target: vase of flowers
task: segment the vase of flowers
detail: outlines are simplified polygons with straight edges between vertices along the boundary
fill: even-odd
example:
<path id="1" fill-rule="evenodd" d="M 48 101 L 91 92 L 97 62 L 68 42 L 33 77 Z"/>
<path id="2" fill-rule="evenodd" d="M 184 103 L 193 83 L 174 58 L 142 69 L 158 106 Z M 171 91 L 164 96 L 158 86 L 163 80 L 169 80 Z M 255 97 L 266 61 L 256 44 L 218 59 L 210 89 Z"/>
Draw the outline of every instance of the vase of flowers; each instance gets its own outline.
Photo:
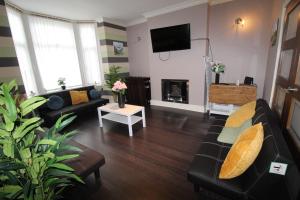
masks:
<path id="1" fill-rule="evenodd" d="M 112 91 L 117 93 L 118 95 L 118 104 L 120 108 L 124 108 L 125 106 L 125 91 L 127 88 L 126 84 L 123 82 L 119 80 L 115 82 L 112 88 Z"/>
<path id="2" fill-rule="evenodd" d="M 215 84 L 219 84 L 220 76 L 221 73 L 224 73 L 225 69 L 225 65 L 221 63 L 213 63 L 212 66 L 212 71 L 216 73 L 215 78 Z"/>
<path id="3" fill-rule="evenodd" d="M 60 77 L 58 80 L 58 85 L 61 86 L 62 90 L 65 90 L 66 88 L 65 84 L 66 86 L 65 81 L 66 79 L 64 77 Z"/>

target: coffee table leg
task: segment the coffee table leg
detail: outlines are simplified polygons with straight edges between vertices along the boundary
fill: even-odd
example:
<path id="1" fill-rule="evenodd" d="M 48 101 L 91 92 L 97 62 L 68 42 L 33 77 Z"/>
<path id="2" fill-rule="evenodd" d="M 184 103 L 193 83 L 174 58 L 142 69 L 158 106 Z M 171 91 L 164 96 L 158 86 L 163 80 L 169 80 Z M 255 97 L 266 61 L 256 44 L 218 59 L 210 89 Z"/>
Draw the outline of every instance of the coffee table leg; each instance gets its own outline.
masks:
<path id="1" fill-rule="evenodd" d="M 98 111 L 98 115 L 100 127 L 103 127 L 102 116 L 101 110 L 99 108 Z"/>
<path id="2" fill-rule="evenodd" d="M 133 136 L 132 129 L 132 125 L 131 116 L 128 116 L 128 122 L 129 136 L 132 137 Z"/>
<path id="3" fill-rule="evenodd" d="M 142 111 L 142 115 L 143 127 L 146 127 L 145 112 L 145 108 L 143 108 Z"/>

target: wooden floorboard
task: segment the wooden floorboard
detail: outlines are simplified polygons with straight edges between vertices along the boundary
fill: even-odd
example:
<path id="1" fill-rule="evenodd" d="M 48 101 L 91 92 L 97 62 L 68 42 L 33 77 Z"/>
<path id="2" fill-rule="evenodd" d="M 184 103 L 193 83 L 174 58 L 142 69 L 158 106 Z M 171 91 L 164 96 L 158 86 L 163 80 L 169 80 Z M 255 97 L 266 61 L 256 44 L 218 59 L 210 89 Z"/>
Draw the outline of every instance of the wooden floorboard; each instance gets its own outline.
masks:
<path id="1" fill-rule="evenodd" d="M 112 122 L 104 121 L 104 128 L 99 128 L 97 116 L 87 116 L 83 119 L 78 120 L 72 127 L 79 129 L 79 133 L 74 139 L 80 143 L 89 147 L 105 155 L 106 163 L 101 169 L 101 176 L 102 184 L 95 184 L 93 175 L 89 177 L 84 186 L 77 186 L 66 193 L 67 195 L 66 199 L 117 200 L 121 199 L 124 200 L 182 200 L 186 199 L 190 200 L 199 199 L 198 194 L 193 192 L 193 185 L 187 181 L 186 174 L 193 157 L 200 145 L 202 138 L 206 133 L 210 123 L 206 115 L 199 113 L 169 109 L 163 109 L 156 106 L 146 110 L 146 117 L 147 127 L 143 128 L 140 122 L 133 127 L 134 135 L 131 139 L 128 135 L 128 131 L 127 126 Z"/>

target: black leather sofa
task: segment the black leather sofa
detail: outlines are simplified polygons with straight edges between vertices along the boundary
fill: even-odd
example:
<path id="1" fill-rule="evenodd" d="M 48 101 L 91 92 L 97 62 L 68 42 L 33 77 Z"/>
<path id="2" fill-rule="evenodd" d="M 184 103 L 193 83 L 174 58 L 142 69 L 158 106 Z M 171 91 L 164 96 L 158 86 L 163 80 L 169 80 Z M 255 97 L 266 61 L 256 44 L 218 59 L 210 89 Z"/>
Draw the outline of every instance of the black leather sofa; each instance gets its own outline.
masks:
<path id="1" fill-rule="evenodd" d="M 58 110 L 52 110 L 45 104 L 37 109 L 40 116 L 44 119 L 44 126 L 48 127 L 52 126 L 61 115 L 69 113 L 73 113 L 80 117 L 81 116 L 87 115 L 91 113 L 92 112 L 96 112 L 97 108 L 98 107 L 104 105 L 109 102 L 109 101 L 110 100 L 101 98 L 94 100 L 90 97 L 89 91 L 95 88 L 93 87 L 95 86 L 87 86 L 89 87 L 84 87 L 72 89 L 73 90 L 79 90 L 77 91 L 87 90 L 87 93 L 89 98 L 89 102 L 76 105 L 72 105 L 71 97 L 70 96 L 69 91 L 71 90 L 64 90 L 52 93 L 50 93 L 43 95 L 39 95 L 46 98 L 52 97 L 50 96 L 55 95 L 56 95 L 61 97 L 64 101 L 64 104 L 62 108 Z"/>
<path id="2" fill-rule="evenodd" d="M 188 180 L 194 184 L 195 192 L 201 190 L 200 195 L 209 196 L 214 196 L 214 195 L 228 199 L 247 199 L 264 200 L 268 199 L 285 200 L 291 199 L 296 200 L 300 199 L 299 193 L 300 181 L 299 171 L 292 158 L 279 126 L 279 122 L 274 114 L 263 99 L 257 100 L 256 112 L 252 120 L 252 124 L 256 124 L 262 122 L 264 129 L 264 140 L 262 149 L 254 163 L 244 174 L 236 178 L 228 180 L 220 180 L 218 177 L 221 166 L 231 146 L 227 144 L 218 142 L 217 138 L 225 123 L 226 117 L 216 116 L 203 141 L 197 153 L 194 157 L 187 175 Z M 288 164 L 287 172 L 285 176 L 269 173 L 269 170 L 271 162 L 280 162 Z"/>

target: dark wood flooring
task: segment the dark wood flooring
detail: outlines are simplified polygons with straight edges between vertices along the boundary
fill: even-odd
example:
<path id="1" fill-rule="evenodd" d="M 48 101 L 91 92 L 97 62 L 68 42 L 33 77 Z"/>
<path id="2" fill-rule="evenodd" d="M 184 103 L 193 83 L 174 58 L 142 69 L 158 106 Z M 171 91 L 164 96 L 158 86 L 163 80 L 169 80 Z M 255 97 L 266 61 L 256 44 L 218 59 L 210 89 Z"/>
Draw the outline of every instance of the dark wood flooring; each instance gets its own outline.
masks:
<path id="1" fill-rule="evenodd" d="M 73 139 L 105 155 L 106 163 L 101 169 L 101 185 L 94 182 L 94 177 L 90 176 L 86 181 L 86 185 L 82 186 L 78 186 L 68 192 L 67 199 L 104 200 L 180 200 L 186 199 L 191 200 L 198 199 L 198 194 L 193 192 L 193 185 L 187 181 L 186 174 L 194 154 L 199 147 L 201 140 L 206 133 L 210 123 L 206 115 L 199 113 L 156 107 L 146 110 L 146 117 L 147 127 L 143 128 L 141 122 L 133 126 L 134 135 L 131 139 L 128 135 L 127 126 L 112 122 L 104 121 L 104 128 L 99 128 L 97 115 L 86 116 L 86 118 L 78 120 L 73 126 L 79 130 L 79 134 Z"/>

